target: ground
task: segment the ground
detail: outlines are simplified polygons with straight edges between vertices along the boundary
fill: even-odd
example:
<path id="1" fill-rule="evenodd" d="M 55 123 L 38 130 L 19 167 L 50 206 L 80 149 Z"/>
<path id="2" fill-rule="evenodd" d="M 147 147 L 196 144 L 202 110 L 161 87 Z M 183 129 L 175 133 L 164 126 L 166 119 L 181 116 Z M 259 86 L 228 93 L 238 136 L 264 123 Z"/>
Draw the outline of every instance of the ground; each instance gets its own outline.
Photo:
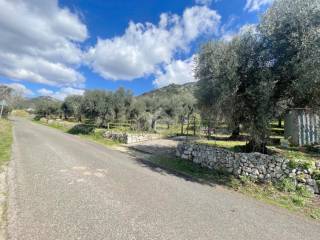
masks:
<path id="1" fill-rule="evenodd" d="M 208 184 L 178 173 L 167 170 L 142 159 L 103 146 L 29 121 L 19 119 L 14 121 L 14 134 L 13 159 L 9 179 L 10 188 L 9 213 L 9 232 L 11 239 L 117 239 L 253 239 L 320 239 L 320 223 L 288 212 L 282 209 L 265 204 L 215 184 Z"/>

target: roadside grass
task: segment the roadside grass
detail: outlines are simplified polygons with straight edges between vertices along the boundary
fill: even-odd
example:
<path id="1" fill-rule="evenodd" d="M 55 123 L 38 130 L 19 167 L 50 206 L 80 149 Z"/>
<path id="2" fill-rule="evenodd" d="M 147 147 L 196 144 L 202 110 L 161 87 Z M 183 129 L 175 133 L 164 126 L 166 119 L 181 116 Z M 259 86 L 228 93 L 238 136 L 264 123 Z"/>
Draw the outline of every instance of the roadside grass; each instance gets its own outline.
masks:
<path id="1" fill-rule="evenodd" d="M 12 133 L 12 126 L 9 120 L 0 119 L 0 166 L 1 166 L 6 163 L 10 160 L 11 152 L 11 145 L 13 140 Z"/>
<path id="2" fill-rule="evenodd" d="M 50 124 L 42 122 L 35 120 L 32 121 L 34 122 L 43 125 L 53 128 L 57 129 L 64 132 L 72 135 L 76 135 L 83 139 L 89 140 L 109 147 L 114 147 L 120 144 L 120 142 L 112 141 L 114 140 L 105 139 L 102 134 L 104 129 L 92 129 L 92 131 L 87 131 L 82 127 L 80 126 L 87 126 L 84 124 L 80 124 L 79 123 L 80 127 L 76 127 L 79 125 L 76 125 L 72 127 L 68 127 L 56 124 Z"/>
<path id="3" fill-rule="evenodd" d="M 30 115 L 27 111 L 18 109 L 15 109 L 17 110 L 14 110 L 11 112 L 11 116 L 19 117 L 23 117 L 25 118 L 30 116 Z"/>
<path id="4" fill-rule="evenodd" d="M 301 213 L 315 219 L 320 220 L 320 200 L 314 195 L 308 192 L 306 189 L 302 188 L 295 189 L 288 179 L 282 180 L 284 181 L 277 184 L 268 183 L 264 184 L 256 183 L 245 177 L 238 179 L 227 173 L 208 169 L 189 161 L 184 160 L 177 158 L 165 156 L 151 156 L 148 160 L 166 169 L 190 176 L 200 182 L 210 184 L 218 184 L 255 198 L 261 201 L 287 209 L 290 211 Z"/>

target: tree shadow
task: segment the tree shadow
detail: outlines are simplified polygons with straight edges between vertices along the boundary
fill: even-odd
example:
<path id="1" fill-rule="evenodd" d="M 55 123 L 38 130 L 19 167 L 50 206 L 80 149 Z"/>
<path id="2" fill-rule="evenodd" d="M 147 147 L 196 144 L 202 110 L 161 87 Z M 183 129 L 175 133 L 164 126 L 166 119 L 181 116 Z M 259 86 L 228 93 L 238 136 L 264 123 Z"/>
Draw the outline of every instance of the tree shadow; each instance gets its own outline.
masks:
<path id="1" fill-rule="evenodd" d="M 174 153 L 165 154 L 157 155 L 145 154 L 148 156 L 142 157 L 138 157 L 134 152 L 128 153 L 133 156 L 133 160 L 140 166 L 149 169 L 162 175 L 171 175 L 176 177 L 181 178 L 188 182 L 192 182 L 212 187 L 216 187 L 218 185 L 228 187 L 233 187 L 235 178 L 233 175 L 224 171 L 217 170 L 213 170 L 206 168 L 200 166 L 200 165 L 187 160 L 176 158 Z"/>

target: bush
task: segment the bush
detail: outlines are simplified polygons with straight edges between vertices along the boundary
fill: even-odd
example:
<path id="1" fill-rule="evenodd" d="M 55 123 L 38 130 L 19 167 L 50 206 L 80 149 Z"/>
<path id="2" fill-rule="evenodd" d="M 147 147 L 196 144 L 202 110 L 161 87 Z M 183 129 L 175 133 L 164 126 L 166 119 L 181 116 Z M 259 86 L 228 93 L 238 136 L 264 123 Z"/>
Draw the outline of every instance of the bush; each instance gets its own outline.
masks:
<path id="1" fill-rule="evenodd" d="M 302 196 L 294 195 L 291 199 L 293 203 L 297 206 L 301 207 L 305 205 L 305 200 Z"/>
<path id="2" fill-rule="evenodd" d="M 93 132 L 95 128 L 95 126 L 93 125 L 81 124 L 77 124 L 79 125 L 76 125 L 69 130 L 68 133 L 77 135 L 79 134 L 83 134 L 87 135 L 93 133 Z"/>
<path id="3" fill-rule="evenodd" d="M 308 190 L 306 186 L 297 186 L 296 191 L 298 195 L 306 198 L 311 198 L 313 194 Z"/>
<path id="4" fill-rule="evenodd" d="M 302 161 L 290 160 L 288 164 L 289 168 L 294 169 L 300 168 L 303 169 L 307 170 L 311 168 L 312 168 L 313 164 L 312 162 L 304 161 Z"/>
<path id="5" fill-rule="evenodd" d="M 315 170 L 312 175 L 312 178 L 316 180 L 316 181 L 320 181 L 320 170 Z"/>
<path id="6" fill-rule="evenodd" d="M 280 191 L 287 192 L 294 192 L 296 189 L 296 184 L 294 180 L 290 178 L 286 178 L 276 184 L 276 186 Z"/>

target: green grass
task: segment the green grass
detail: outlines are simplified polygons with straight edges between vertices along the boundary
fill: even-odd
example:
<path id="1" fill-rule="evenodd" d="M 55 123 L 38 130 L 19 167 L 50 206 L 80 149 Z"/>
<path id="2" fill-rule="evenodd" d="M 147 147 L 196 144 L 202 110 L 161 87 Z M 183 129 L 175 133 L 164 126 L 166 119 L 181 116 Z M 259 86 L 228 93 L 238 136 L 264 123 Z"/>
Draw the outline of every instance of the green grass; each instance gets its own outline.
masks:
<path id="1" fill-rule="evenodd" d="M 11 152 L 11 145 L 13 140 L 12 135 L 12 126 L 10 122 L 8 120 L 0 119 L 0 166 L 1 166 L 10 160 Z"/>
<path id="2" fill-rule="evenodd" d="M 95 129 L 91 132 L 87 134 L 84 134 L 79 131 L 70 131 L 75 127 L 69 127 L 63 126 L 56 124 L 49 124 L 34 120 L 33 122 L 44 125 L 49 127 L 54 128 L 69 134 L 76 135 L 83 139 L 89 140 L 103 145 L 110 147 L 119 145 L 120 143 L 115 141 L 104 138 L 102 134 L 104 129 Z"/>
<path id="3" fill-rule="evenodd" d="M 318 153 L 310 152 L 303 148 L 294 147 L 284 148 L 278 146 L 274 146 L 269 148 L 277 154 L 285 158 L 290 160 L 294 163 L 296 163 L 300 165 L 309 165 L 313 166 L 315 161 L 320 161 L 320 154 Z"/>
<path id="4" fill-rule="evenodd" d="M 295 212 L 301 213 L 312 218 L 320 220 L 320 202 L 304 189 L 297 189 L 292 187 L 289 182 L 280 183 L 276 185 L 270 183 L 266 184 L 258 184 L 245 177 L 238 179 L 231 175 L 223 172 L 215 171 L 205 168 L 203 168 L 192 162 L 175 158 L 163 156 L 151 156 L 149 160 L 154 163 L 166 169 L 172 170 L 192 177 L 198 181 L 204 183 L 222 185 L 270 204 L 279 206 Z"/>
<path id="5" fill-rule="evenodd" d="M 233 151 L 239 151 L 240 147 L 245 145 L 247 143 L 244 141 L 235 141 L 213 140 L 205 140 L 204 139 L 196 141 L 197 143 L 211 146 L 218 147 L 226 149 Z"/>

